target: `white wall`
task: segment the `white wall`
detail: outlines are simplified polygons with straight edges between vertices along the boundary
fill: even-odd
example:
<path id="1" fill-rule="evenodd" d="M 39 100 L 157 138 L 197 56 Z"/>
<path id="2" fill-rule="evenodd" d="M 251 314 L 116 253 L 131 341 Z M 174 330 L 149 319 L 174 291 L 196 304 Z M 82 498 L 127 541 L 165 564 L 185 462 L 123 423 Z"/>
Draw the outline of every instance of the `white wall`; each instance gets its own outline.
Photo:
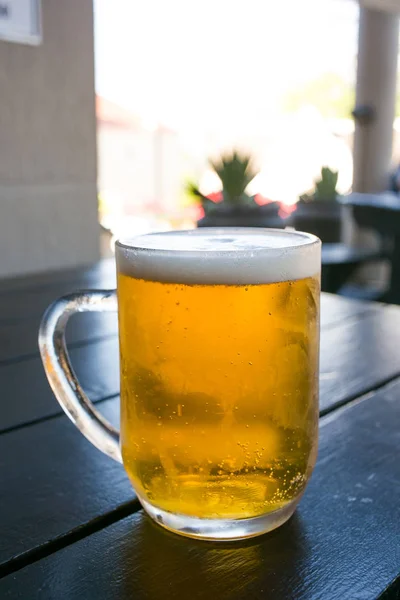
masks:
<path id="1" fill-rule="evenodd" d="M 96 136 L 95 115 L 92 0 L 42 0 L 43 22 L 43 44 L 37 48 L 0 41 L 0 277 L 16 275 L 91 263 L 99 257 L 96 181 Z"/>
<path id="2" fill-rule="evenodd" d="M 179 198 L 182 193 L 182 185 L 183 177 L 182 168 L 183 162 L 182 149 L 176 132 L 167 130 L 150 131 L 139 126 L 135 128 L 119 127 L 99 121 L 97 134 L 99 175 L 99 191 L 106 194 L 122 207 L 123 211 L 127 214 L 139 208 L 144 209 L 146 204 L 157 202 L 166 211 L 176 209 Z"/>

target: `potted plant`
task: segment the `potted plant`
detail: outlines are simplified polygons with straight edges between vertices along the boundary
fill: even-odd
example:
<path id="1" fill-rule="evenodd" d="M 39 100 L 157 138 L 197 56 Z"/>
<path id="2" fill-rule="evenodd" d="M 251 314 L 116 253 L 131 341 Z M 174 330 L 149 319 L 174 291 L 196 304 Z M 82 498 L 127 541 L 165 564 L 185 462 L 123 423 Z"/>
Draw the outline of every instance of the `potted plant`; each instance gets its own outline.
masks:
<path id="1" fill-rule="evenodd" d="M 280 207 L 277 202 L 271 202 L 261 205 L 257 203 L 257 195 L 250 195 L 245 191 L 258 172 L 254 167 L 251 155 L 241 154 L 237 150 L 229 154 L 224 154 L 216 161 L 210 160 L 210 165 L 221 181 L 222 191 L 206 195 L 202 194 L 196 185 L 189 183 L 188 192 L 200 202 L 205 215 L 197 222 L 197 227 L 225 227 L 229 226 L 264 227 L 284 227 L 284 221 L 278 214 Z"/>
<path id="2" fill-rule="evenodd" d="M 315 183 L 315 189 L 310 193 L 302 195 L 296 206 L 296 210 L 291 214 L 290 223 L 295 229 L 315 234 L 324 242 L 329 243 L 336 243 L 341 241 L 342 229 L 341 205 L 338 201 L 339 195 L 336 188 L 338 179 L 338 173 L 325 166 L 321 170 L 321 176 Z"/>

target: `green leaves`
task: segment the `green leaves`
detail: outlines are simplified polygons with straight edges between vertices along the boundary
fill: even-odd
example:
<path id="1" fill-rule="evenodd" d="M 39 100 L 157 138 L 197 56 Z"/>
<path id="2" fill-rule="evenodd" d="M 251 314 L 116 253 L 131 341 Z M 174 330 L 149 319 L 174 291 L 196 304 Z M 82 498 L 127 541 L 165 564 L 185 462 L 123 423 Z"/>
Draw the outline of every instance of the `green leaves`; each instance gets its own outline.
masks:
<path id="1" fill-rule="evenodd" d="M 315 201 L 320 202 L 327 202 L 336 200 L 338 193 L 336 189 L 338 178 L 338 172 L 332 170 L 327 166 L 321 168 L 321 176 L 315 183 L 315 189 L 312 193 L 308 193 L 300 196 L 300 199 L 305 202 L 311 202 Z"/>
<path id="2" fill-rule="evenodd" d="M 318 201 L 328 201 L 337 198 L 337 192 L 336 187 L 338 179 L 338 172 L 332 170 L 328 167 L 322 167 L 321 172 L 321 177 L 316 183 L 315 197 L 314 199 Z"/>
<path id="3" fill-rule="evenodd" d="M 213 169 L 221 180 L 223 188 L 223 201 L 227 203 L 239 205 L 246 205 L 251 204 L 251 199 L 245 192 L 248 185 L 254 178 L 258 172 L 253 166 L 251 156 L 246 154 L 240 155 L 236 150 L 229 154 L 222 155 L 221 158 L 215 161 L 210 160 L 210 164 Z"/>
<path id="4" fill-rule="evenodd" d="M 253 167 L 251 155 L 241 154 L 235 150 L 231 153 L 222 155 L 219 159 L 214 161 L 210 160 L 210 165 L 220 179 L 222 184 L 222 192 L 210 194 L 210 197 L 202 194 L 196 184 L 189 182 L 186 187 L 186 191 L 191 197 L 200 202 L 206 214 L 211 212 L 225 210 L 230 206 L 239 208 L 248 207 L 257 207 L 255 200 L 255 196 L 251 196 L 245 192 L 248 185 L 259 172 Z M 219 196 L 218 201 L 214 196 Z"/>

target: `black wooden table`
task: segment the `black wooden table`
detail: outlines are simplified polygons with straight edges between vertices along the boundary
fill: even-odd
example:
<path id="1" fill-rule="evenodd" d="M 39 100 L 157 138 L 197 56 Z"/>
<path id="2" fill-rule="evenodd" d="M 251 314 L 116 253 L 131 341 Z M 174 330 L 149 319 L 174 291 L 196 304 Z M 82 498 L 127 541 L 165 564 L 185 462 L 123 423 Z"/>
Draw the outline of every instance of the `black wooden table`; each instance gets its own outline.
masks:
<path id="1" fill-rule="evenodd" d="M 216 544 L 185 539 L 162 530 L 144 515 L 121 466 L 101 454 L 83 438 L 59 409 L 45 378 L 37 350 L 37 329 L 44 307 L 57 296 L 78 288 L 115 286 L 113 263 L 102 263 L 91 269 L 67 272 L 0 283 L 0 356 L 1 414 L 0 425 L 0 599 L 86 600 L 197 599 L 317 599 L 359 600 L 400 598 L 400 309 L 325 295 L 322 300 L 321 393 L 320 449 L 317 467 L 295 516 L 284 526 L 270 534 L 244 542 Z M 88 314 L 74 318 L 68 332 L 72 360 L 88 394 L 111 421 L 118 422 L 118 354 L 116 317 L 108 315 Z"/>

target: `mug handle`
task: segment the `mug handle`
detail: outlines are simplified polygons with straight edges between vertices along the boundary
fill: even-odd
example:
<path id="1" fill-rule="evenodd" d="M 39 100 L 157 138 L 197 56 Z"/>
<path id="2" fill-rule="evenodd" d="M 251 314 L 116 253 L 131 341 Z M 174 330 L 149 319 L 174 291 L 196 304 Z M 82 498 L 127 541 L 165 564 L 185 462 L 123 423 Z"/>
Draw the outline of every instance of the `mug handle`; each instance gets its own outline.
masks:
<path id="1" fill-rule="evenodd" d="M 70 317 L 74 314 L 80 312 L 117 312 L 117 300 L 115 291 L 105 290 L 89 290 L 70 294 L 62 297 L 52 303 L 46 311 L 42 319 L 39 332 L 39 347 L 44 368 L 50 385 L 58 401 L 66 414 L 88 440 L 104 453 L 118 462 L 122 463 L 119 432 L 108 422 L 94 406 L 83 390 L 75 374 L 70 362 L 65 340 L 65 327 Z"/>

